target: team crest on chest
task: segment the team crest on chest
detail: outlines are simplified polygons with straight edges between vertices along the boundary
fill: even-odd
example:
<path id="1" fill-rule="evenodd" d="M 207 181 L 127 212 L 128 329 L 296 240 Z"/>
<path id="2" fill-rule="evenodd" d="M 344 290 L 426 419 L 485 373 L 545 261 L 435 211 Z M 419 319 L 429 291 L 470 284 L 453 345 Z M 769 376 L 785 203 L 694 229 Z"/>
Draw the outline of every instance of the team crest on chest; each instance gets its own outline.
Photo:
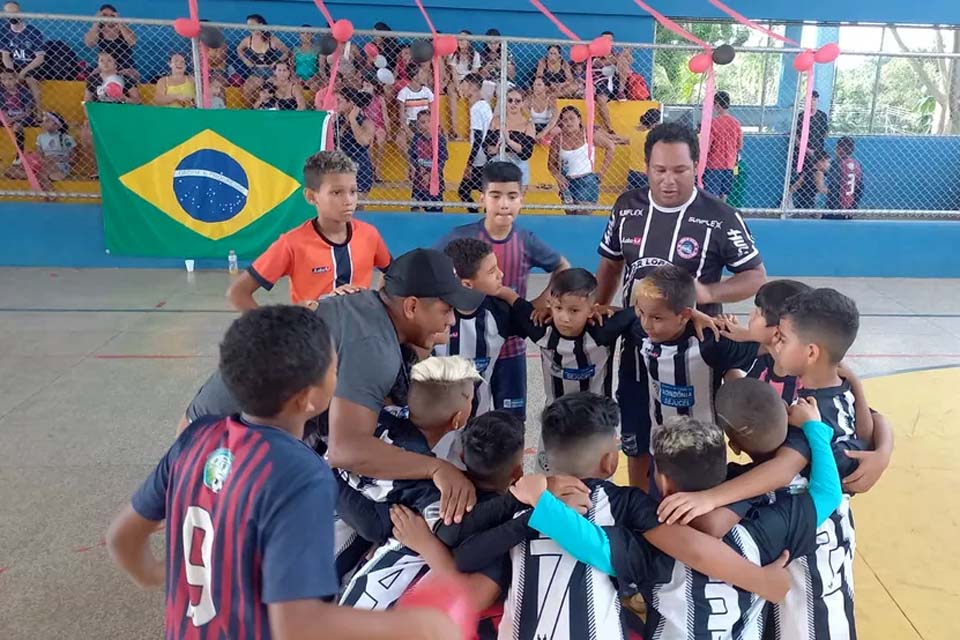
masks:
<path id="1" fill-rule="evenodd" d="M 693 237 L 683 237 L 677 242 L 676 251 L 678 256 L 683 259 L 692 259 L 698 256 L 700 252 L 700 245 Z"/>
<path id="2" fill-rule="evenodd" d="M 228 448 L 220 448 L 211 453 L 204 466 L 203 478 L 203 482 L 206 487 L 215 493 L 219 493 L 230 473 L 233 459 L 233 455 Z"/>

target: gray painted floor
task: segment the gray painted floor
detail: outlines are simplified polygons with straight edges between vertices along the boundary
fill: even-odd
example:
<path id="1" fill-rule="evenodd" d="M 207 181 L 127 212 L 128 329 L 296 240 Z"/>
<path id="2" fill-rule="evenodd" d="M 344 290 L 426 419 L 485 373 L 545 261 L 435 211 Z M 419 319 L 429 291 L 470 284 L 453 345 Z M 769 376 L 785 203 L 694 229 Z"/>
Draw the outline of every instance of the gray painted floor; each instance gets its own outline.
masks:
<path id="1" fill-rule="evenodd" d="M 160 638 L 163 599 L 159 593 L 142 593 L 113 568 L 101 543 L 108 521 L 170 444 L 178 418 L 195 391 L 214 366 L 218 339 L 233 317 L 223 296 L 227 283 L 226 273 L 200 272 L 191 276 L 179 271 L 0 269 L 0 638 L 5 640 L 38 639 Z M 960 281 L 936 280 L 860 279 L 837 280 L 809 279 L 810 284 L 834 286 L 857 300 L 863 317 L 860 336 L 848 359 L 861 374 L 871 375 L 900 370 L 960 364 Z M 536 446 L 536 418 L 543 401 L 538 357 L 531 351 L 529 401 L 531 410 L 528 446 Z M 279 287 L 261 300 L 285 301 L 286 287 Z M 532 294 L 545 284 L 542 275 L 532 281 Z"/>

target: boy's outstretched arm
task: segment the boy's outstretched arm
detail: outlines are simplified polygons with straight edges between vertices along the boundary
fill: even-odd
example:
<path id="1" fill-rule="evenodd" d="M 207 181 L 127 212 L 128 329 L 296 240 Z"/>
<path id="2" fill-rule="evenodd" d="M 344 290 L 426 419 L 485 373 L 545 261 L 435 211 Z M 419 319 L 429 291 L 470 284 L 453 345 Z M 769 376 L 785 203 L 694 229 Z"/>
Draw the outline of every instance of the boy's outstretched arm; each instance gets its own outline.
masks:
<path id="1" fill-rule="evenodd" d="M 811 447 L 811 467 L 808 493 L 814 504 L 818 528 L 837 508 L 843 499 L 838 470 L 831 446 L 833 429 L 822 422 L 815 398 L 801 398 L 789 409 L 790 424 L 801 425 Z"/>
<path id="2" fill-rule="evenodd" d="M 149 536 L 159 530 L 162 521 L 150 520 L 141 516 L 129 503 L 110 525 L 106 538 L 108 550 L 113 558 L 128 576 L 142 588 L 148 589 L 163 586 L 165 579 L 165 564 L 152 554 Z"/>
<path id="3" fill-rule="evenodd" d="M 874 428 L 874 447 L 872 451 L 844 451 L 845 455 L 859 460 L 858 468 L 843 479 L 843 488 L 847 491 L 853 493 L 864 493 L 870 490 L 880 478 L 889 464 L 894 444 L 894 437 L 892 425 L 884 415 L 875 412 L 872 417 Z"/>
<path id="4" fill-rule="evenodd" d="M 439 610 L 421 608 L 399 609 L 384 612 L 359 610 L 347 607 L 342 607 L 317 599 L 305 599 L 268 604 L 268 616 L 272 637 L 278 640 L 318 640 L 332 638 L 343 640 L 405 640 L 412 638 L 427 640 L 459 640 L 463 634 L 452 619 Z"/>
<path id="5" fill-rule="evenodd" d="M 662 500 L 658 508 L 658 515 L 662 523 L 687 525 L 695 519 L 716 509 L 744 500 L 750 499 L 787 486 L 806 466 L 808 461 L 802 454 L 790 448 L 781 446 L 777 451 L 774 457 L 743 474 L 711 489 L 697 492 L 682 492 L 670 495 Z"/>
<path id="6" fill-rule="evenodd" d="M 666 525 L 660 525 L 642 534 L 648 542 L 664 552 L 697 571 L 754 593 L 771 602 L 780 602 L 789 590 L 789 576 L 784 568 L 786 557 L 767 567 L 759 567 L 739 555 L 730 547 L 718 540 L 687 527 Z M 636 534 L 622 527 L 598 527 L 564 505 L 547 491 L 545 484 L 533 476 L 525 476 L 511 490 L 518 500 L 535 506 L 528 525 L 553 539 L 575 558 L 611 575 L 616 575 L 614 566 L 629 566 L 630 558 L 613 558 L 609 534 L 629 537 Z M 643 555 L 630 552 L 631 557 Z"/>

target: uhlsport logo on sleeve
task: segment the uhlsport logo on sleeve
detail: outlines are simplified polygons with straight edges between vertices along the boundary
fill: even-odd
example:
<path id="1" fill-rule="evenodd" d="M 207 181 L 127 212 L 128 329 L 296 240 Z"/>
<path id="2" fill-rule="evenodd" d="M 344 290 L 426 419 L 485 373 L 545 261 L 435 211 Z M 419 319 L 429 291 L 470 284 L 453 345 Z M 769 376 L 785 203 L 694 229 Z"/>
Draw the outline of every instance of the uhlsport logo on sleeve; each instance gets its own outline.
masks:
<path id="1" fill-rule="evenodd" d="M 300 183 L 290 176 L 254 156 L 208 128 L 163 154 L 120 177 L 120 182 L 130 190 L 182 225 L 209 239 L 216 240 L 237 232 L 272 210 L 300 188 Z"/>
<path id="2" fill-rule="evenodd" d="M 96 103 L 86 105 L 91 127 L 100 175 L 105 246 L 113 255 L 224 259 L 232 250 L 243 260 L 253 260 L 281 235 L 316 214 L 301 195 L 304 160 L 323 148 L 329 123 L 325 112 L 180 109 L 133 105 Z"/>

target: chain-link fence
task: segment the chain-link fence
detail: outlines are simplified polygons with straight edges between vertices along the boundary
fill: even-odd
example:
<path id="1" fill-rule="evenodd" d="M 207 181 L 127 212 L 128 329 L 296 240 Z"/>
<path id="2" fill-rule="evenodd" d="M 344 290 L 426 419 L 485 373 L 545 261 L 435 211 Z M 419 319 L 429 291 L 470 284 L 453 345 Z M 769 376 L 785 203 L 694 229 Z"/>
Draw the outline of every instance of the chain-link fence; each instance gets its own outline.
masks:
<path id="1" fill-rule="evenodd" d="M 506 158 L 522 168 L 527 213 L 604 213 L 625 189 L 646 185 L 643 142 L 649 128 L 662 121 L 681 121 L 698 128 L 705 81 L 686 66 L 698 49 L 668 41 L 655 44 L 616 43 L 610 56 L 594 60 L 589 79 L 585 63 L 572 63 L 570 41 L 459 35 L 457 52 L 439 63 L 439 87 L 435 87 L 432 64 L 413 61 L 422 33 L 358 31 L 344 50 L 335 85 L 339 93 L 336 140 L 358 158 L 363 206 L 383 210 L 464 211 L 478 196 L 477 170 L 486 159 Z M 806 168 L 799 176 L 794 169 L 806 80 L 791 67 L 797 51 L 750 40 L 734 30 L 716 29 L 716 44 L 733 41 L 738 51 L 732 64 L 715 67 L 717 87 L 730 109 L 717 112 L 708 157 L 705 187 L 752 216 L 949 217 L 960 208 L 960 53 L 845 53 L 832 65 L 817 65 L 815 87 L 822 95 L 811 123 Z M 200 43 L 176 35 L 172 21 L 126 19 L 108 9 L 96 16 L 17 15 L 16 38 L 5 38 L 4 64 L 15 72 L 3 74 L 4 110 L 15 136 L 0 138 L 0 197 L 68 200 L 99 198 L 99 184 L 83 103 L 92 99 L 193 108 L 198 102 Z M 223 32 L 222 45 L 205 49 L 210 63 L 212 108 L 313 109 L 315 93 L 328 85 L 332 57 L 322 54 L 324 29 L 271 25 L 207 23 Z M 428 193 L 432 150 L 429 109 L 439 109 L 442 189 L 436 197 Z M 595 92 L 595 156 L 591 161 L 586 146 L 587 82 Z M 22 147 L 44 190 L 31 190 L 13 142 Z"/>

